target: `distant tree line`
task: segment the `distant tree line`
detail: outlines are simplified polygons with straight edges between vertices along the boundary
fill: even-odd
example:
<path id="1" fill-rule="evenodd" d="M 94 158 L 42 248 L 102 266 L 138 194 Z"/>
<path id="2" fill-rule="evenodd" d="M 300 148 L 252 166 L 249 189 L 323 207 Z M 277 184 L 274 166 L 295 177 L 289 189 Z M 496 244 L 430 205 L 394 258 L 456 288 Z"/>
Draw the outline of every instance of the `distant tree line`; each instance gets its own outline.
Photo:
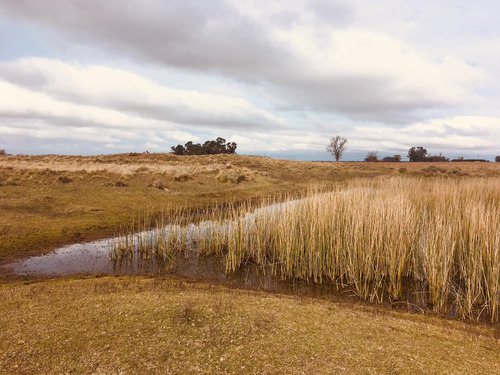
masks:
<path id="1" fill-rule="evenodd" d="M 400 162 L 401 160 L 401 155 L 397 154 L 393 155 L 395 156 L 387 156 L 382 159 L 382 161 L 387 162 Z"/>
<path id="2" fill-rule="evenodd" d="M 407 156 L 410 162 L 447 162 L 451 160 L 440 153 L 439 155 L 428 155 L 426 149 L 421 146 L 416 147 L 411 147 L 408 151 Z M 326 150 L 332 154 L 336 161 L 338 162 L 346 148 L 347 139 L 340 136 L 335 136 L 330 139 L 330 142 L 327 146 Z M 401 162 L 401 155 L 397 154 L 393 156 L 387 156 L 380 160 L 376 151 L 369 151 L 364 159 L 365 162 L 377 162 L 381 161 L 386 162 Z M 465 159 L 462 157 L 457 158 L 451 161 L 463 161 L 484 162 L 489 161 L 485 159 Z M 500 155 L 495 156 L 495 162 L 500 162 Z"/>
<path id="3" fill-rule="evenodd" d="M 376 162 L 380 161 L 387 162 L 400 162 L 401 160 L 401 155 L 397 154 L 393 156 L 387 156 L 381 159 L 378 158 L 377 151 L 370 151 L 365 158 L 364 161 L 369 162 Z"/>
<path id="4" fill-rule="evenodd" d="M 196 144 L 191 141 L 187 142 L 184 146 L 180 144 L 176 146 L 171 147 L 172 152 L 177 155 L 198 155 L 221 154 L 234 154 L 238 145 L 234 142 L 228 142 L 223 138 L 219 137 L 215 140 L 205 141 L 203 144 L 197 143 Z"/>
<path id="5" fill-rule="evenodd" d="M 421 162 L 425 161 L 430 162 L 438 162 L 449 161 L 449 158 L 446 157 L 441 154 L 437 155 L 427 155 L 427 150 L 420 146 L 418 147 L 411 147 L 408 152 L 407 156 L 410 162 Z"/>
<path id="6" fill-rule="evenodd" d="M 450 159 L 446 157 L 441 154 L 437 155 L 427 155 L 427 150 L 422 147 L 411 147 L 408 152 L 408 157 L 409 161 L 413 161 L 417 162 L 421 161 L 432 162 L 443 162 L 450 161 Z M 467 162 L 486 162 L 489 160 L 483 159 L 466 159 L 463 157 L 459 157 L 456 159 L 451 160 L 454 162 L 460 161 Z M 500 162 L 500 156 L 496 156 L 495 159 L 496 162 Z"/>
<path id="7" fill-rule="evenodd" d="M 446 162 L 451 160 L 446 157 L 441 154 L 437 155 L 428 155 L 426 149 L 420 146 L 418 147 L 411 147 L 408 152 L 407 156 L 410 162 Z M 378 158 L 377 151 L 369 151 L 364 159 L 365 162 L 376 162 L 380 161 L 387 162 L 401 162 L 401 155 L 387 156 L 382 159 Z M 453 159 L 452 161 L 457 162 L 463 161 L 474 162 L 487 162 L 487 159 L 466 159 L 462 157 L 458 157 L 457 159 Z M 500 162 L 500 155 L 495 156 L 495 162 Z"/>
<path id="8" fill-rule="evenodd" d="M 437 155 L 428 155 L 426 148 L 420 147 L 411 147 L 408 152 L 407 156 L 410 162 L 438 162 L 449 161 L 449 159 L 441 154 Z M 369 162 L 376 162 L 380 161 L 387 162 L 401 162 L 401 155 L 397 154 L 393 156 L 387 156 L 382 159 L 378 159 L 377 151 L 370 151 L 365 158 L 364 161 Z"/>

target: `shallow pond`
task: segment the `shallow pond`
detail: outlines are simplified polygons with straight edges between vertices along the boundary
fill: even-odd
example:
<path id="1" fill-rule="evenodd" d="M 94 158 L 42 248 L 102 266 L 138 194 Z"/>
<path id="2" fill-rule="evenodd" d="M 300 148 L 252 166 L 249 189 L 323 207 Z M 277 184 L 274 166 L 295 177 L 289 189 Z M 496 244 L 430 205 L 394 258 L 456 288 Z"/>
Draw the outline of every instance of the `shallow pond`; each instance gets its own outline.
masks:
<path id="1" fill-rule="evenodd" d="M 257 289 L 276 292 L 311 295 L 311 294 L 325 296 L 339 293 L 339 286 L 330 281 L 320 284 L 304 280 L 282 280 L 271 273 L 270 267 L 264 267 L 251 263 L 243 265 L 236 272 L 226 273 L 222 258 L 215 256 L 199 256 L 195 250 L 179 254 L 171 261 L 166 263 L 155 260 L 140 260 L 136 258 L 129 260 L 116 261 L 110 258 L 110 250 L 116 239 L 111 238 L 91 242 L 66 246 L 59 248 L 48 254 L 15 261 L 5 266 L 10 271 L 19 275 L 59 275 L 87 273 L 124 274 L 147 274 L 170 275 L 200 279 L 213 282 L 220 282 Z"/>
<path id="2" fill-rule="evenodd" d="M 144 262 L 135 257 L 130 261 L 119 261 L 112 259 L 111 253 L 114 245 L 120 241 L 121 237 L 116 237 L 84 243 L 65 246 L 54 250 L 48 254 L 15 261 L 4 267 L 19 275 L 46 275 L 50 274 L 59 275 L 81 273 L 116 273 L 129 274 L 143 272 L 172 272 L 176 270 L 181 273 L 185 271 L 187 275 L 193 275 L 198 267 L 206 268 L 208 263 L 221 263 L 213 257 L 199 257 L 195 250 L 188 252 L 182 256 L 180 254 L 170 265 L 153 261 Z M 262 212 L 278 211 L 287 206 L 297 204 L 301 200 L 293 200 L 258 208 L 246 214 L 244 219 L 249 221 Z M 203 221 L 196 225 L 192 224 L 188 225 L 185 232 L 189 238 L 190 233 L 199 233 L 221 224 L 208 221 Z M 134 234 L 134 241 L 140 238 L 154 238 L 156 231 L 152 230 Z M 172 226 L 167 225 L 164 231 L 179 231 L 179 225 Z"/>

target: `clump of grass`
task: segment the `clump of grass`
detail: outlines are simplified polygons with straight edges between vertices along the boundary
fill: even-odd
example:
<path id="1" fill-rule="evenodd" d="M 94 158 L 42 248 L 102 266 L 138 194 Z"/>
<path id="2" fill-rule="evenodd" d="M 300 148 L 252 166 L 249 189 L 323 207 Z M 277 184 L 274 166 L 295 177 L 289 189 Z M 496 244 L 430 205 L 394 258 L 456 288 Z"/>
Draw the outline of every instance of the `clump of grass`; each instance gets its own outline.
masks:
<path id="1" fill-rule="evenodd" d="M 246 175 L 242 173 L 235 171 L 228 173 L 221 171 L 217 176 L 217 180 L 220 182 L 225 183 L 230 182 L 234 184 L 238 184 L 240 183 L 248 180 Z"/>
<path id="2" fill-rule="evenodd" d="M 229 173 L 228 178 L 231 183 L 238 184 L 247 180 L 247 178 L 244 174 L 236 172 L 231 172 L 233 173 Z"/>
<path id="3" fill-rule="evenodd" d="M 174 324 L 199 325 L 204 319 L 206 314 L 204 312 L 196 303 L 195 301 L 189 300 L 179 306 L 176 306 L 173 311 L 171 317 Z"/>
<path id="4" fill-rule="evenodd" d="M 228 174 L 223 172 L 220 172 L 217 176 L 217 180 L 220 182 L 225 183 L 229 181 Z"/>
<path id="5" fill-rule="evenodd" d="M 66 176 L 60 176 L 59 178 L 58 176 L 57 182 L 65 184 L 69 183 L 73 181 L 70 177 Z"/>
<path id="6" fill-rule="evenodd" d="M 17 184 L 16 180 L 11 178 L 8 178 L 4 180 L 1 176 L 0 179 L 0 186 L 16 186 Z"/>
<path id="7" fill-rule="evenodd" d="M 176 181 L 180 182 L 184 182 L 188 181 L 192 179 L 192 173 L 185 169 L 181 169 L 174 175 L 173 179 Z"/>
<path id="8" fill-rule="evenodd" d="M 151 185 L 154 187 L 160 190 L 163 190 L 167 188 L 166 184 L 161 180 L 157 180 Z"/>

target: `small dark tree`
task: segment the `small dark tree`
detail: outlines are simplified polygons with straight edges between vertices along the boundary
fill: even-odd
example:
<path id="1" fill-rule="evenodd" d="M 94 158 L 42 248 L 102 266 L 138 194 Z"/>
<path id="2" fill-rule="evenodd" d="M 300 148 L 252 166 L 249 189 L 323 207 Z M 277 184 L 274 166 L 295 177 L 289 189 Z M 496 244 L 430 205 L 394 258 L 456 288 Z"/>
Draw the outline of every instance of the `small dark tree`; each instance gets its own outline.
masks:
<path id="1" fill-rule="evenodd" d="M 185 151 L 184 150 L 184 155 L 190 155 L 192 153 L 194 144 L 193 143 L 192 141 L 189 141 L 183 146 Z"/>
<path id="2" fill-rule="evenodd" d="M 212 141 L 206 141 L 202 146 L 203 149 L 206 154 L 215 154 L 219 153 L 216 141 L 210 140 Z"/>
<path id="3" fill-rule="evenodd" d="M 497 155 L 495 158 L 495 162 L 500 162 L 500 155 Z"/>
<path id="4" fill-rule="evenodd" d="M 409 149 L 407 157 L 408 157 L 410 162 L 415 162 L 424 161 L 426 160 L 427 150 L 422 147 L 418 146 L 420 147 L 412 147 Z"/>
<path id="5" fill-rule="evenodd" d="M 185 144 L 186 150 L 186 154 L 189 155 L 201 155 L 206 154 L 206 152 L 203 146 L 199 143 L 194 144 L 192 141 L 190 141 Z"/>
<path id="6" fill-rule="evenodd" d="M 176 155 L 183 155 L 187 152 L 186 151 L 185 147 L 180 144 L 179 145 L 171 147 L 172 152 Z"/>
<path id="7" fill-rule="evenodd" d="M 367 155 L 364 160 L 366 162 L 377 162 L 378 160 L 377 151 L 371 151 L 367 153 Z"/>
<path id="8" fill-rule="evenodd" d="M 228 142 L 226 146 L 227 150 L 226 152 L 229 154 L 234 154 L 236 150 L 237 146 L 238 145 L 234 142 Z"/>
<path id="9" fill-rule="evenodd" d="M 227 153 L 226 145 L 226 141 L 224 138 L 220 137 L 219 136 L 216 140 L 216 146 L 217 153 Z"/>
<path id="10" fill-rule="evenodd" d="M 6 151 L 4 149 L 0 149 L 0 155 L 6 155 Z"/>
<path id="11" fill-rule="evenodd" d="M 339 161 L 343 153 L 347 148 L 346 146 L 347 140 L 346 138 L 339 136 L 335 136 L 330 139 L 330 142 L 326 149 L 326 150 L 332 154 L 336 161 Z"/>

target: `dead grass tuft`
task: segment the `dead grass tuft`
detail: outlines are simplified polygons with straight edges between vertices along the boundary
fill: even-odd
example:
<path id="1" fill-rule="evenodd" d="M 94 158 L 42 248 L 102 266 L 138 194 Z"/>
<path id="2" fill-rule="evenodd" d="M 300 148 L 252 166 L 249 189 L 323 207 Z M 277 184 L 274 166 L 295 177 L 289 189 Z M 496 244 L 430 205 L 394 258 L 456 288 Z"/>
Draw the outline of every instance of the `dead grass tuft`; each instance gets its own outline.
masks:
<path id="1" fill-rule="evenodd" d="M 73 179 L 67 176 L 61 176 L 55 181 L 57 182 L 65 184 L 69 183 L 73 181 Z"/>

